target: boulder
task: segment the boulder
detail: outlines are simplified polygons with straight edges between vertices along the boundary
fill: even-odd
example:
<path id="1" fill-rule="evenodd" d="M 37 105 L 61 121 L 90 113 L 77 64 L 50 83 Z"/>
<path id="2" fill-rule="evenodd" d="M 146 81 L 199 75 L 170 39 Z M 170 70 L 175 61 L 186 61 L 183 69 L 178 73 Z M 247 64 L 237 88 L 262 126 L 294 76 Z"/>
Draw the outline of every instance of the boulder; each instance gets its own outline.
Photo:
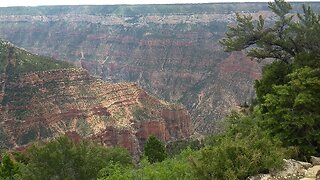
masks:
<path id="1" fill-rule="evenodd" d="M 309 166 L 305 163 L 302 163 L 293 159 L 289 159 L 289 160 L 284 159 L 284 166 L 283 170 L 273 173 L 273 175 L 282 177 L 293 176 L 301 177 L 305 172 L 306 170 L 306 166 Z"/>
<path id="2" fill-rule="evenodd" d="M 320 165 L 315 165 L 317 166 L 314 166 L 308 169 L 305 173 L 305 177 L 308 178 L 317 178 L 317 175 L 319 178 L 320 172 Z"/>
<path id="3" fill-rule="evenodd" d="M 248 180 L 277 180 L 290 179 L 311 180 L 320 180 L 320 165 L 313 166 L 311 163 L 299 161 L 293 159 L 289 159 L 289 160 L 284 159 L 284 162 L 283 169 L 276 171 L 272 172 L 269 174 L 261 174 L 254 176 L 248 177 Z"/>
<path id="4" fill-rule="evenodd" d="M 311 156 L 310 162 L 311 160 L 312 165 L 320 165 L 320 157 Z"/>

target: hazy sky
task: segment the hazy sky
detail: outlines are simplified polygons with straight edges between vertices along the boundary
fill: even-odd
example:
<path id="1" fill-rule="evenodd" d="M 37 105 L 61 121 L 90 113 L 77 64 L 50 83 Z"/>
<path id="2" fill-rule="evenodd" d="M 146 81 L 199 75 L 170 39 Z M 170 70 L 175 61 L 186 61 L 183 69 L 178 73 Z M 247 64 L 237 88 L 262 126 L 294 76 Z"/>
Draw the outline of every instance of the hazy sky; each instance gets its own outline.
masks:
<path id="1" fill-rule="evenodd" d="M 0 7 L 15 6 L 28 6 L 49 5 L 94 5 L 113 4 L 162 4 L 183 3 L 201 3 L 222 2 L 268 2 L 268 0 L 0 0 Z M 293 1 L 304 1 L 302 0 L 290 0 Z M 303 0 L 306 1 L 315 1 L 313 0 Z"/>

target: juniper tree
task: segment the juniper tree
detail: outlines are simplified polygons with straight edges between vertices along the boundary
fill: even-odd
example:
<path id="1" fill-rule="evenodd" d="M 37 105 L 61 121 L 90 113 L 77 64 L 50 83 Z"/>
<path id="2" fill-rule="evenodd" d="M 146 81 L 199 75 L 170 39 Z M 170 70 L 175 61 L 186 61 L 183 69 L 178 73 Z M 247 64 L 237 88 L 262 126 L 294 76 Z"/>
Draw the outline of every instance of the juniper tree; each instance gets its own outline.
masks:
<path id="1" fill-rule="evenodd" d="M 144 146 L 144 153 L 150 163 L 160 162 L 164 160 L 167 156 L 167 154 L 165 146 L 156 136 L 152 135 L 151 135 L 146 142 Z"/>

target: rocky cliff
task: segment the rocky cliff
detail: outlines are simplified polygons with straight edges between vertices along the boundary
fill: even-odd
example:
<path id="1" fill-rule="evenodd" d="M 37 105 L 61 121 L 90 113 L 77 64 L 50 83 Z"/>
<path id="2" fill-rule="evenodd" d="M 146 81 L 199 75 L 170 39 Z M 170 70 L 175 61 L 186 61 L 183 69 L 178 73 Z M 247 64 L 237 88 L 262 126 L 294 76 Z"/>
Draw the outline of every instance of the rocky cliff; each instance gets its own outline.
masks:
<path id="1" fill-rule="evenodd" d="M 19 72 L 19 63 L 22 69 L 22 61 L 27 61 L 31 64 L 35 63 L 33 58 L 27 59 L 22 59 L 27 52 L 13 48 L 12 45 L 1 42 L 2 49 L 8 49 L 9 54 L 1 50 L 1 54 L 7 54 L 5 70 L 1 76 L 1 85 L 2 87 L 0 113 L 0 130 L 1 146 L 6 147 L 15 148 L 23 146 L 33 141 L 49 139 L 66 133 L 76 136 L 95 139 L 106 145 L 120 145 L 127 148 L 134 155 L 138 155 L 142 149 L 144 141 L 152 134 L 156 135 L 164 141 L 170 141 L 189 137 L 193 132 L 189 113 L 182 106 L 170 104 L 162 100 L 160 100 L 150 95 L 141 89 L 134 83 L 107 83 L 99 79 L 90 76 L 86 70 L 69 67 L 66 65 L 60 67 L 61 62 L 55 61 L 56 67 L 52 67 L 36 71 L 27 71 Z M 42 65 L 48 64 L 46 59 L 42 59 Z"/>
<path id="2" fill-rule="evenodd" d="M 147 91 L 163 98 L 168 101 L 182 103 L 190 111 L 194 125 L 197 131 L 205 133 L 219 130 L 216 122 L 232 109 L 236 109 L 239 104 L 250 103 L 254 96 L 253 81 L 260 77 L 261 71 L 260 65 L 247 59 L 242 52 L 230 54 L 224 52 L 218 41 L 223 36 L 227 29 L 227 25 L 235 22 L 235 12 L 251 13 L 255 17 L 262 15 L 267 18 L 267 23 L 273 20 L 273 16 L 268 10 L 266 3 L 249 3 L 231 4 L 225 3 L 223 4 L 187 5 L 131 6 L 89 6 L 29 7 L 3 8 L 0 14 L 0 36 L 5 38 L 32 52 L 51 56 L 63 60 L 73 62 L 106 81 L 120 82 L 124 81 L 134 82 Z M 319 7 L 319 3 L 313 3 L 312 7 Z M 300 6 L 302 4 L 295 4 L 294 7 Z"/>

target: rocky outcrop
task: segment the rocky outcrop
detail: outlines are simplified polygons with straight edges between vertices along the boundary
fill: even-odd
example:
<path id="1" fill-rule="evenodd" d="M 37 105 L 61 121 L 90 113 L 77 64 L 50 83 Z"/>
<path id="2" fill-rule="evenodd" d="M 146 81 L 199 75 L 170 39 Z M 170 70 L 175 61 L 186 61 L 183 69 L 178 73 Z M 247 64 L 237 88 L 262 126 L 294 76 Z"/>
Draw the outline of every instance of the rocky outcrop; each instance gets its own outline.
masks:
<path id="1" fill-rule="evenodd" d="M 312 157 L 312 163 L 297 161 L 292 159 L 286 160 L 284 158 L 284 165 L 283 170 L 272 172 L 274 173 L 268 174 L 263 174 L 247 178 L 250 180 L 278 180 L 291 179 L 312 180 L 319 180 L 320 178 L 320 164 L 316 162 L 318 162 L 320 158 L 314 157 Z M 318 161 L 313 161 L 314 159 L 318 159 Z"/>
<path id="2" fill-rule="evenodd" d="M 145 140 L 152 134 L 156 135 L 165 142 L 180 139 L 188 138 L 193 132 L 190 116 L 183 106 L 171 104 L 167 102 L 150 95 L 139 87 L 136 83 L 117 83 L 105 82 L 90 75 L 85 69 L 73 68 L 58 68 L 39 71 L 33 71 L 23 72 L 19 69 L 25 69 L 24 65 L 19 67 L 25 59 L 20 59 L 25 56 L 16 56 L 17 65 L 10 67 L 10 76 L 7 71 L 0 77 L 2 90 L 1 92 L 0 117 L 0 148 L 17 148 L 22 147 L 34 141 L 41 140 L 48 140 L 54 137 L 66 134 L 74 139 L 85 138 L 94 139 L 105 145 L 117 145 L 125 147 L 134 155 L 140 155 Z M 50 63 L 45 63 L 47 59 L 42 59 L 41 62 L 51 68 Z M 20 50 L 13 50 L 14 53 L 19 54 Z M 34 59 L 28 59 L 29 63 L 33 63 Z M 54 64 L 60 64 L 57 60 Z"/>
<path id="3" fill-rule="evenodd" d="M 41 72 L 29 73 L 19 77 L 6 85 L 1 111 L 4 115 L 4 130 L 10 139 L 10 143 L 15 147 L 21 146 L 33 141 L 38 140 L 55 137 L 68 132 L 75 132 L 85 138 L 90 138 L 99 139 L 104 145 L 120 145 L 125 147 L 135 155 L 139 154 L 145 140 L 152 134 L 156 135 L 164 141 L 168 141 L 186 138 L 190 136 L 193 132 L 190 117 L 187 111 L 181 107 L 171 105 L 167 103 L 149 95 L 133 83 L 106 83 L 90 76 L 85 70 L 77 69 L 63 69 Z"/>
<path id="4" fill-rule="evenodd" d="M 160 112 L 164 115 L 160 116 L 165 120 L 163 121 L 156 120 L 144 121 L 139 121 L 131 120 L 131 128 L 116 128 L 113 126 L 108 126 L 102 131 L 98 133 L 93 136 L 94 139 L 98 139 L 98 141 L 105 145 L 119 145 L 126 148 L 135 155 L 140 154 L 145 142 L 150 135 L 154 135 L 164 142 L 173 141 L 186 138 L 193 134 L 193 130 L 191 124 L 190 118 L 186 110 L 182 109 L 172 109 L 170 110 L 167 109 Z M 169 116 L 168 118 L 167 114 L 169 110 Z"/>

